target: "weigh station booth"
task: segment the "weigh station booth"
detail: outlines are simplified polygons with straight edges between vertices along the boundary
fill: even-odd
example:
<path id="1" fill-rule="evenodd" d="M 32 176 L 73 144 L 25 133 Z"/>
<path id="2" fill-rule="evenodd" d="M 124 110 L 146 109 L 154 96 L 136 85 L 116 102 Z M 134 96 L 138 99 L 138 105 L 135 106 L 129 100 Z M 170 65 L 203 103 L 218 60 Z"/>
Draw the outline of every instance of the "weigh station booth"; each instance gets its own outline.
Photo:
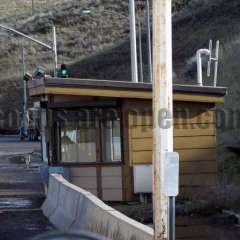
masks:
<path id="1" fill-rule="evenodd" d="M 34 79 L 28 82 L 30 97 L 38 97 L 41 102 L 41 127 L 43 160 L 47 162 L 49 166 L 62 166 L 69 174 L 69 180 L 74 184 L 93 193 L 105 201 L 135 201 L 142 194 L 150 194 L 152 190 L 152 143 L 152 83 L 135 83 L 124 81 L 115 81 L 80 79 L 65 79 L 46 77 L 38 80 Z M 223 103 L 226 92 L 226 88 L 189 85 L 173 85 L 174 111 L 174 150 L 180 154 L 180 193 L 179 198 L 190 199 L 212 190 L 217 183 L 218 170 L 216 156 L 216 104 Z"/>

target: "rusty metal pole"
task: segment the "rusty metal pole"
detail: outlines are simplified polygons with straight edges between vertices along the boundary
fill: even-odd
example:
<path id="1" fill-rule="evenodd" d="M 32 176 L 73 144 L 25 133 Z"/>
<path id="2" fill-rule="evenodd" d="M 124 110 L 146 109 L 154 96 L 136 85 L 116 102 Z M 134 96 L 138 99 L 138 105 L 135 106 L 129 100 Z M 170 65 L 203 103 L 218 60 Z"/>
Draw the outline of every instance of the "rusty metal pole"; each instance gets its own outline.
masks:
<path id="1" fill-rule="evenodd" d="M 173 152 L 173 108 L 172 85 L 172 25 L 171 0 L 153 0 L 153 127 L 154 125 L 153 134 L 153 200 L 154 222 L 154 240 L 164 240 L 168 239 L 168 198 L 164 193 L 164 184 L 165 176 L 164 169 L 166 162 L 166 152 Z"/>

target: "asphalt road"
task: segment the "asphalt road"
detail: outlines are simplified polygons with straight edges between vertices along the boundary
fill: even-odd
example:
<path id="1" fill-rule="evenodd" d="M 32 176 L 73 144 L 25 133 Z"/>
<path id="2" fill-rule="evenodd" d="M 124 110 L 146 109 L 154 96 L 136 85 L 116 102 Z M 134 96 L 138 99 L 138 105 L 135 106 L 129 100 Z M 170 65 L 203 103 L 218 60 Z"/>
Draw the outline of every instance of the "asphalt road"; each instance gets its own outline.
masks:
<path id="1" fill-rule="evenodd" d="M 8 136 L 0 135 L 0 156 L 7 155 L 18 154 L 22 154 L 35 151 L 36 152 L 40 152 L 41 148 L 41 147 L 39 142 L 35 142 L 21 141 L 19 140 L 19 136 L 14 135 L 12 136 Z"/>
<path id="2" fill-rule="evenodd" d="M 0 240 L 24 240 L 31 239 L 40 234 L 47 232 L 53 228 L 48 222 L 48 221 L 42 214 L 40 208 L 44 199 L 44 190 L 41 180 L 39 168 L 42 163 L 39 153 L 41 148 L 39 142 L 20 142 L 18 136 L 0 136 L 0 224 Z M 30 165 L 26 163 L 30 152 L 36 152 L 31 157 Z"/>

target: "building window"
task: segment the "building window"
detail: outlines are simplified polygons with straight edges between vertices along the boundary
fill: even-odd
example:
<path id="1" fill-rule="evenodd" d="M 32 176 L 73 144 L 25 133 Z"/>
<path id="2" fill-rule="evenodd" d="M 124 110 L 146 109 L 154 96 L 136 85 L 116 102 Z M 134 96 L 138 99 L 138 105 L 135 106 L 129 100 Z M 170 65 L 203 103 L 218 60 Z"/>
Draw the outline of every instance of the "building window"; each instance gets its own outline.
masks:
<path id="1" fill-rule="evenodd" d="M 121 160 L 121 138 L 120 123 L 120 119 L 115 119 L 117 120 L 107 120 L 103 121 L 101 125 L 102 141 L 101 140 L 102 146 L 102 158 L 103 162 L 120 162 Z"/>
<path id="2" fill-rule="evenodd" d="M 94 126 L 94 122 L 88 122 L 88 123 L 81 121 L 77 122 L 69 122 L 61 128 L 61 157 L 62 162 L 67 163 L 72 163 L 70 162 L 79 163 L 91 163 L 96 162 L 96 131 Z"/>
<path id="3" fill-rule="evenodd" d="M 85 115 L 73 110 L 69 111 L 64 110 L 64 115 L 61 115 L 61 119 L 65 119 L 65 121 L 59 121 L 59 133 L 60 139 L 58 144 L 59 146 L 59 156 L 62 163 L 76 163 L 89 164 L 98 162 L 107 163 L 117 163 L 122 161 L 121 127 L 120 114 L 116 109 L 98 109 L 93 111 L 89 109 L 89 113 L 86 109 L 84 111 Z"/>

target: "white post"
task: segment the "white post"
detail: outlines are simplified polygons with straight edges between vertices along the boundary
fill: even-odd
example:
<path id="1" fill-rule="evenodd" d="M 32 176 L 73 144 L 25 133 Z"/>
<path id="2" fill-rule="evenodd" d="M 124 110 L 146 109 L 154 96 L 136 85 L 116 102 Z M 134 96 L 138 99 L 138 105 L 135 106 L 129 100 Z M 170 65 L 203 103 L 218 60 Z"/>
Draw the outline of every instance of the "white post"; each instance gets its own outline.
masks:
<path id="1" fill-rule="evenodd" d="M 172 85 L 172 23 L 171 0 L 154 0 L 153 3 L 153 128 L 153 197 L 154 225 L 154 240 L 164 240 L 168 239 L 168 198 L 164 193 L 164 180 L 165 178 L 164 167 L 166 160 L 166 152 L 173 152 L 173 108 Z"/>
<path id="2" fill-rule="evenodd" d="M 56 29 L 54 25 L 53 27 L 53 55 L 54 71 L 54 77 L 57 77 L 58 59 L 57 52 L 57 44 Z"/>
<path id="3" fill-rule="evenodd" d="M 148 63 L 148 82 L 152 83 L 152 48 L 151 31 L 151 26 L 150 15 L 150 11 L 149 0 L 146 0 L 146 10 L 147 26 L 147 47 Z"/>
<path id="4" fill-rule="evenodd" d="M 137 47 L 136 30 L 136 26 L 135 9 L 135 0 L 129 0 L 129 10 L 130 28 L 130 33 L 131 51 L 131 65 L 132 77 L 132 81 L 137 83 L 138 81 L 138 74 L 137 57 Z"/>
<path id="5" fill-rule="evenodd" d="M 142 79 L 144 78 L 143 73 L 143 61 L 142 46 L 142 30 L 141 21 L 139 17 L 138 21 L 138 25 L 139 41 L 139 58 L 140 74 L 140 82 L 141 82 L 145 81 Z"/>

